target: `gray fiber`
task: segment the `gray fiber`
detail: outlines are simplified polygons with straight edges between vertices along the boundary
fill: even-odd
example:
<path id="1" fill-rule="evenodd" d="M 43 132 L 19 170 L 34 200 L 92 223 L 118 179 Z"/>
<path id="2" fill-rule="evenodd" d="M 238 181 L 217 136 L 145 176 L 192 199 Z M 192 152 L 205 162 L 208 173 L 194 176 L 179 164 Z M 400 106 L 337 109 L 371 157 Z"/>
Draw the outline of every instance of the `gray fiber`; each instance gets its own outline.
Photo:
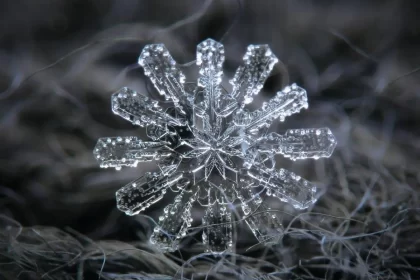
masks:
<path id="1" fill-rule="evenodd" d="M 0 279 L 113 279 L 117 280 L 232 279 L 420 279 L 420 210 L 419 205 L 420 169 L 420 25 L 418 1 L 381 0 L 321 1 L 299 0 L 290 1 L 258 0 L 175 0 L 1 0 L 0 5 Z M 204 252 L 199 242 L 201 209 L 194 209 L 195 226 L 180 251 L 164 255 L 149 244 L 148 239 L 162 208 L 171 201 L 171 195 L 141 214 L 133 217 L 126 216 L 115 207 L 115 192 L 122 186 L 156 167 L 151 163 L 121 170 L 100 169 L 92 154 L 93 147 L 99 137 L 136 135 L 145 139 L 145 132 L 111 113 L 110 95 L 124 85 L 161 99 L 136 63 L 142 47 L 151 43 L 164 43 L 177 61 L 193 76 L 196 70 L 194 63 L 196 45 L 208 37 L 223 42 L 226 52 L 225 75 L 231 78 L 249 44 L 268 44 L 279 61 L 255 102 L 262 103 L 286 85 L 295 82 L 308 91 L 309 109 L 273 125 L 276 131 L 304 127 L 329 127 L 339 142 L 332 158 L 294 162 L 285 159 L 278 164 L 319 185 L 319 201 L 307 210 L 297 211 L 287 204 L 271 200 L 272 212 L 283 219 L 284 233 L 271 248 L 260 245 L 241 220 L 235 223 L 236 249 L 234 253 L 216 256 Z"/>

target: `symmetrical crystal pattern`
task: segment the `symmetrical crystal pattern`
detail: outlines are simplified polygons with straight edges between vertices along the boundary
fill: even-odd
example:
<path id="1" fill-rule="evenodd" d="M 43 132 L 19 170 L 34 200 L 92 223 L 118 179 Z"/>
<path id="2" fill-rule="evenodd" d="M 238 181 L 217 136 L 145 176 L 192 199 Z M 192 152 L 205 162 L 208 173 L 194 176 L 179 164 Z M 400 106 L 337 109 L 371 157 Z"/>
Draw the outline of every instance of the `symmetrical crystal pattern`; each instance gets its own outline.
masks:
<path id="1" fill-rule="evenodd" d="M 285 169 L 276 169 L 276 155 L 280 154 L 293 160 L 329 157 L 337 144 L 329 128 L 309 129 L 291 129 L 282 134 L 266 132 L 274 120 L 284 121 L 286 117 L 308 107 L 306 91 L 295 84 L 284 88 L 258 110 L 250 111 L 247 106 L 259 92 L 277 60 L 267 45 L 249 45 L 243 60 L 243 65 L 239 67 L 231 81 L 233 91 L 227 92 L 221 85 L 223 74 L 224 46 L 210 38 L 197 46 L 196 63 L 200 71 L 197 83 L 186 83 L 186 77 L 163 44 L 147 45 L 143 50 L 138 61 L 157 90 L 167 100 L 163 103 L 128 88 L 123 88 L 112 95 L 112 111 L 135 125 L 145 127 L 149 141 L 144 141 L 135 136 L 100 138 L 94 150 L 94 154 L 102 168 L 111 167 L 118 169 L 124 166 L 135 167 L 139 162 L 156 161 L 158 171 L 148 173 L 116 191 L 117 207 L 128 215 L 135 215 L 163 198 L 168 190 L 176 193 L 174 202 L 165 207 L 150 240 L 163 251 L 178 250 L 181 239 L 187 234 L 192 222 L 191 209 L 195 204 L 206 208 L 202 220 L 203 230 L 202 239 L 209 252 L 222 252 L 233 247 L 233 206 L 238 202 L 247 224 L 260 243 L 275 244 L 282 232 L 281 220 L 263 201 L 263 195 L 273 196 L 300 209 L 307 208 L 315 202 L 316 185 Z"/>

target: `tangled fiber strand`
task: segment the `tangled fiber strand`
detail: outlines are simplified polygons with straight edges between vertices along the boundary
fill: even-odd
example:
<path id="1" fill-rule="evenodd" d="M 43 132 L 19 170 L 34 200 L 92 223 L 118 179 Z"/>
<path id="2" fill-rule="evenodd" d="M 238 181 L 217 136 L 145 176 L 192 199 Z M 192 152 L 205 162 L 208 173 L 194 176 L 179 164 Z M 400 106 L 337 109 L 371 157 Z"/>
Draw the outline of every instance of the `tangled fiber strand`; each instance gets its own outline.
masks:
<path id="1" fill-rule="evenodd" d="M 0 212 L 0 279 L 318 279 L 420 279 L 420 222 L 419 205 L 420 177 L 419 93 L 420 42 L 416 36 L 420 23 L 416 14 L 417 1 L 333 1 L 329 2 L 287 1 L 85 1 L 23 0 L 0 3 Z M 150 163 L 118 172 L 98 169 L 91 152 L 97 138 L 115 135 L 137 135 L 144 138 L 144 134 L 113 115 L 109 107 L 110 94 L 124 85 L 159 98 L 135 63 L 144 44 L 163 42 L 193 81 L 196 71 L 193 60 L 196 44 L 209 37 L 222 41 L 226 49 L 225 73 L 234 73 L 247 44 L 268 43 L 280 60 L 255 103 L 264 102 L 287 83 L 296 82 L 308 90 L 310 109 L 273 128 L 279 132 L 294 127 L 330 127 L 338 139 L 339 147 L 330 159 L 301 163 L 284 160 L 279 165 L 318 183 L 320 199 L 307 212 L 297 212 L 289 206 L 269 200 L 272 214 L 281 217 L 284 229 L 269 248 L 258 244 L 239 218 L 235 221 L 236 253 L 218 256 L 205 255 L 197 241 L 202 228 L 197 222 L 180 252 L 164 255 L 149 246 L 148 238 L 161 209 L 171 198 L 137 217 L 126 217 L 115 209 L 115 191 L 122 185 L 155 167 Z M 194 217 L 198 221 L 203 213 L 195 208 Z"/>

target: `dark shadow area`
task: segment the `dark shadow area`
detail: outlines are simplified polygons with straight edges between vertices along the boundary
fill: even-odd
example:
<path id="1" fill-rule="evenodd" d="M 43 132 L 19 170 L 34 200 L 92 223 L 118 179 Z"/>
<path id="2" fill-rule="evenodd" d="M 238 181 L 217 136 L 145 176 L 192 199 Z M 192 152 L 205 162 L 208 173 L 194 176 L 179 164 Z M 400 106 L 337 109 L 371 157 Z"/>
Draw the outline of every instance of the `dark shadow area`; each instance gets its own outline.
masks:
<path id="1" fill-rule="evenodd" d="M 316 1 L 236 0 L 214 1 L 79 0 L 2 0 L 0 4 L 0 279 L 205 279 L 419 279 L 420 229 L 419 201 L 420 171 L 420 22 L 417 1 Z M 182 64 L 188 81 L 196 81 L 197 69 L 194 63 L 197 44 L 209 37 L 222 42 L 225 48 L 224 78 L 223 85 L 227 91 L 232 90 L 228 82 L 241 62 L 247 46 L 251 44 L 268 44 L 279 60 L 254 104 L 261 104 L 287 85 L 295 82 L 307 90 L 309 108 L 283 122 L 275 122 L 270 129 L 279 133 L 291 128 L 330 127 L 339 144 L 329 159 L 294 161 L 284 158 L 278 159 L 279 167 L 287 168 L 318 185 L 319 201 L 307 210 L 299 211 L 277 200 L 267 200 L 274 214 L 282 218 L 284 233 L 272 247 L 259 245 L 244 221 L 235 223 L 236 253 L 214 256 L 203 252 L 200 227 L 203 210 L 193 208 L 193 227 L 181 250 L 171 254 L 162 254 L 149 243 L 149 237 L 162 210 L 174 198 L 170 194 L 138 216 L 127 216 L 116 208 L 115 191 L 147 172 L 157 168 L 153 162 L 122 170 L 100 169 L 92 153 L 98 137 L 135 136 L 146 139 L 146 130 L 132 125 L 111 112 L 111 95 L 124 85 L 162 100 L 137 64 L 138 57 L 145 44 L 164 43 L 178 64 Z"/>

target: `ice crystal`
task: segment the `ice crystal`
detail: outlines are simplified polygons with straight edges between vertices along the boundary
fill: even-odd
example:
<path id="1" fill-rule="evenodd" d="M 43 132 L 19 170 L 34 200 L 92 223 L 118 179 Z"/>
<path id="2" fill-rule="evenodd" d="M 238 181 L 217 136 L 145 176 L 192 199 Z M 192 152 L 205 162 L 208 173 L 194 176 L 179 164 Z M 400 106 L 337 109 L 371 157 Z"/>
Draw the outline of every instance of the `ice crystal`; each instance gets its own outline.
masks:
<path id="1" fill-rule="evenodd" d="M 138 162 L 155 161 L 160 171 L 145 174 L 116 192 L 117 207 L 128 215 L 135 215 L 163 198 L 168 189 L 177 193 L 173 203 L 165 207 L 150 240 L 163 251 L 178 250 L 180 241 L 187 233 L 192 221 L 191 209 L 195 203 L 206 208 L 202 219 L 203 229 L 202 239 L 209 252 L 222 252 L 232 248 L 232 209 L 235 201 L 239 201 L 246 223 L 259 241 L 266 244 L 275 243 L 281 233 L 282 227 L 279 217 L 273 213 L 262 199 L 262 195 L 273 196 L 291 204 L 298 209 L 305 209 L 315 202 L 316 185 L 285 169 L 275 170 L 275 155 L 280 154 L 293 160 L 311 158 L 330 157 L 337 142 L 328 128 L 287 130 L 284 134 L 268 133 L 268 128 L 275 119 L 282 120 L 308 106 L 306 91 L 295 84 L 285 87 L 259 109 L 251 112 L 246 106 L 261 89 L 277 60 L 267 45 L 249 45 L 243 60 L 243 65 L 239 67 L 231 81 L 232 93 L 227 93 L 221 85 L 223 73 L 224 51 L 223 45 L 209 38 L 197 46 L 196 63 L 200 71 L 197 83 L 186 83 L 184 74 L 163 44 L 145 45 L 138 61 L 157 90 L 171 105 L 167 106 L 168 102 L 159 102 L 128 88 L 123 88 L 112 95 L 112 109 L 114 113 L 141 127 L 145 127 L 149 141 L 144 141 L 134 136 L 101 138 L 93 151 L 101 166 L 119 169 L 123 166 L 135 167 Z"/>

